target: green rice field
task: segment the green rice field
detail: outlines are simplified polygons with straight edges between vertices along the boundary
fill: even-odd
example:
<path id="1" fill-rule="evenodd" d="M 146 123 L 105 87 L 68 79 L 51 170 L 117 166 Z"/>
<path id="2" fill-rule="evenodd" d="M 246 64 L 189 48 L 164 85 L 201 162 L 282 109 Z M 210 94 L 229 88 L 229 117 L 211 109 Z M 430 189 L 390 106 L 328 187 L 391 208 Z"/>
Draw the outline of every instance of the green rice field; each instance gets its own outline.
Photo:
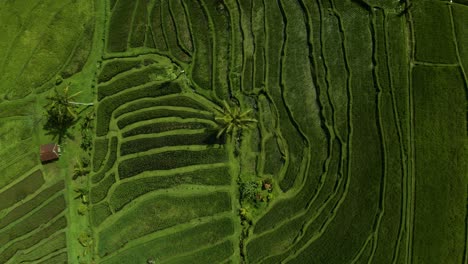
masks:
<path id="1" fill-rule="evenodd" d="M 251 263 L 344 264 L 468 264 L 468 0 L 236 0 L 0 0 L 0 242 L 0 263 L 60 264 Z M 40 146 L 51 142 L 60 144 L 59 160 L 41 162 Z M 51 110 L 65 105 L 58 113 Z"/>

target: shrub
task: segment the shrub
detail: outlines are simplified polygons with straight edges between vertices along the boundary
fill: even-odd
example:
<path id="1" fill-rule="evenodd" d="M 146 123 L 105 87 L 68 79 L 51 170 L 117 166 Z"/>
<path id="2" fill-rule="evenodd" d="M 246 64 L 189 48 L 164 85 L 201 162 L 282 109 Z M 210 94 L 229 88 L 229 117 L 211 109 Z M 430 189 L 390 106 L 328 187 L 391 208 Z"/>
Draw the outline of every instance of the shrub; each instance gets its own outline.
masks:
<path id="1" fill-rule="evenodd" d="M 119 165 L 119 177 L 122 179 L 131 177 L 145 171 L 158 170 L 166 170 L 193 165 L 202 164 L 207 164 L 225 162 L 226 160 L 226 154 L 224 149 L 211 147 L 211 148 L 196 150 L 187 150 L 183 149 L 179 150 L 169 151 L 132 158 L 122 161 Z"/>

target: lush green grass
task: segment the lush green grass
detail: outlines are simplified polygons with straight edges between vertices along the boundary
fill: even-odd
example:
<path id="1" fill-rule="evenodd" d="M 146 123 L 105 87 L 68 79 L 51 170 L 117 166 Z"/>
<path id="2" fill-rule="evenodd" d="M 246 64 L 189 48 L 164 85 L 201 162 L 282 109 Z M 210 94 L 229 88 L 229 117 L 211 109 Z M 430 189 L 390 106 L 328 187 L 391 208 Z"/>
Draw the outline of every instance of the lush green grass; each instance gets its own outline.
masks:
<path id="1" fill-rule="evenodd" d="M 27 176 L 22 180 L 0 193 L 0 199 L 2 202 L 0 205 L 0 210 L 7 208 L 19 202 L 25 198 L 43 185 L 45 181 L 40 170 L 36 170 L 36 171 Z"/>
<path id="2" fill-rule="evenodd" d="M 122 156 L 134 153 L 142 152 L 147 151 L 151 149 L 160 148 L 166 146 L 191 145 L 203 145 L 222 144 L 224 143 L 222 138 L 216 138 L 216 133 L 204 130 L 194 133 L 185 133 L 180 130 L 176 130 L 178 134 L 167 135 L 163 136 L 139 138 L 123 142 L 120 149 Z"/>
<path id="3" fill-rule="evenodd" d="M 163 31 L 163 27 L 162 26 L 163 22 L 161 14 L 161 0 L 157 0 L 154 5 L 152 10 L 151 11 L 150 21 L 151 26 L 153 43 L 157 50 L 162 51 L 167 51 L 168 47 L 166 41 Z"/>
<path id="4" fill-rule="evenodd" d="M 193 1 L 181 0 L 187 8 L 189 22 L 192 32 L 197 32 L 196 34 L 192 34 L 195 54 L 192 63 L 191 78 L 197 85 L 203 89 L 212 90 L 213 67 L 212 42 L 212 32 L 209 27 L 208 16 L 198 1 Z"/>
<path id="5" fill-rule="evenodd" d="M 97 183 L 102 180 L 107 172 L 113 167 L 117 159 L 117 154 L 118 141 L 117 137 L 112 137 L 110 141 L 109 150 L 109 154 L 106 159 L 105 164 L 101 169 L 101 170 L 96 173 L 91 175 L 91 179 L 92 183 Z"/>
<path id="6" fill-rule="evenodd" d="M 104 220 L 112 214 L 112 213 L 109 206 L 107 202 L 103 202 L 95 205 L 92 205 L 90 211 L 91 217 L 91 224 L 95 227 L 99 226 Z"/>
<path id="7" fill-rule="evenodd" d="M 457 60 L 455 47 L 453 38 L 452 29 L 448 7 L 445 3 L 436 1 L 429 1 L 423 0 L 421 1 L 416 1 L 412 13 L 414 20 L 415 46 L 415 56 L 417 61 L 440 63 L 456 63 Z M 438 36 L 435 38 L 432 36 Z"/>
<path id="8" fill-rule="evenodd" d="M 15 259 L 18 263 L 38 260 L 41 258 L 65 248 L 66 246 L 66 235 L 65 231 L 55 235 L 46 240 L 45 244 L 39 244 L 37 247 L 23 255 Z"/>
<path id="9" fill-rule="evenodd" d="M 204 112 L 196 111 L 190 108 L 183 108 L 161 107 L 156 107 L 154 108 L 149 108 L 144 110 L 129 114 L 124 117 L 120 118 L 117 122 L 118 127 L 121 129 L 131 124 L 141 121 L 159 118 L 168 117 L 193 118 L 208 119 L 212 119 L 212 114 L 208 112 Z"/>
<path id="10" fill-rule="evenodd" d="M 144 46 L 146 29 L 146 25 L 148 17 L 147 16 L 147 5 L 152 1 L 146 0 L 138 0 L 138 2 L 137 6 L 135 10 L 135 14 L 130 37 L 129 42 L 129 46 L 133 48 L 134 47 L 140 47 Z"/>
<path id="11" fill-rule="evenodd" d="M 173 58 L 177 59 L 179 61 L 186 62 L 190 62 L 191 59 L 188 53 L 186 53 L 179 43 L 177 35 L 178 33 L 175 23 L 169 8 L 169 0 L 161 0 L 161 7 L 162 25 L 169 50 Z"/>
<path id="12" fill-rule="evenodd" d="M 201 110 L 207 110 L 207 107 L 193 98 L 188 96 L 177 95 L 175 96 L 170 96 L 152 99 L 150 100 L 141 100 L 136 102 L 132 102 L 121 108 L 116 110 L 114 114 L 116 118 L 126 113 L 136 112 L 142 109 L 153 107 L 156 105 L 169 106 L 174 106 L 187 107 L 196 109 Z"/>
<path id="13" fill-rule="evenodd" d="M 452 251 L 458 245 L 462 245 L 466 239 L 464 231 L 466 200 L 466 188 L 456 188 L 464 183 L 466 172 L 466 164 L 467 158 L 463 148 L 466 143 L 466 112 L 462 106 L 466 105 L 464 89 L 458 85 L 463 80 L 458 68 L 416 66 L 413 71 L 413 81 L 415 109 L 415 143 L 416 190 L 415 203 L 420 205 L 415 208 L 414 237 L 414 246 L 413 257 L 415 262 L 434 262 L 447 261 L 453 263 L 463 263 L 463 254 L 462 250 Z M 440 87 L 450 87 L 450 94 Z M 427 243 L 427 241 L 437 241 L 437 243 Z"/>
<path id="14" fill-rule="evenodd" d="M 234 234 L 234 222 L 229 218 L 222 218 L 204 223 L 198 224 L 177 232 L 175 232 L 149 240 L 149 241 L 127 249 L 120 254 L 105 260 L 102 262 L 106 264 L 117 263 L 126 263 L 135 261 L 139 261 L 143 262 L 150 258 L 154 258 L 160 261 L 164 261 L 178 255 L 196 250 L 201 245 L 206 245 L 216 243 Z"/>
<path id="15" fill-rule="evenodd" d="M 172 226 L 186 222 L 190 220 L 231 210 L 230 196 L 228 193 L 216 192 L 211 194 L 178 196 L 164 195 L 160 195 L 149 197 L 130 208 L 113 223 L 106 224 L 99 234 L 99 245 L 98 252 L 101 257 L 122 247 L 127 243 L 135 239 Z"/>
<path id="16" fill-rule="evenodd" d="M 151 258 L 166 263 L 467 263 L 466 104 L 468 55 L 466 47 L 466 1 L 392 1 L 186 0 L 88 1 L 18 0 L 0 2 L 0 146 L 0 263 L 31 261 L 35 263 L 78 263 L 77 255 L 86 262 L 109 263 L 144 263 Z M 79 122 L 69 131 L 77 137 L 64 139 L 62 156 L 58 162 L 40 164 L 38 145 L 55 141 L 43 130 L 45 98 L 53 88 L 62 89 L 68 84 L 73 92 L 83 91 L 76 101 L 95 103 L 96 125 L 91 175 L 72 180 L 75 158 L 84 155 L 79 148 Z M 214 139 L 220 127 L 213 118 L 221 113 L 223 99 L 259 121 L 253 129 L 236 130 L 220 139 Z M 273 177 L 273 190 L 269 202 L 259 202 L 249 208 L 239 192 L 239 184 Z M 79 216 L 75 188 L 89 186 L 89 216 Z M 76 238 L 90 226 L 94 240 L 87 253 Z"/>
<path id="17" fill-rule="evenodd" d="M 168 150 L 153 154 L 143 155 L 127 159 L 119 163 L 118 169 L 120 178 L 123 179 L 131 177 L 146 171 L 157 170 L 166 170 L 193 165 L 202 164 L 218 163 L 227 161 L 225 150 L 221 147 L 208 147 L 200 146 L 204 148 L 190 149 L 181 148 L 177 150 Z"/>
<path id="18" fill-rule="evenodd" d="M 55 75 L 60 73 L 63 66 L 74 52 L 78 37 L 83 33 L 93 15 L 93 2 L 88 0 L 79 2 L 47 2 L 34 0 L 26 2 L 2 2 L 0 16 L 2 25 L 7 25 L 0 39 L 0 56 L 2 62 L 0 66 L 0 75 L 3 81 L 0 85 L 0 93 L 11 99 L 21 98 L 36 90 L 47 81 L 54 79 Z"/>
<path id="19" fill-rule="evenodd" d="M 37 263 L 40 263 L 38 264 L 56 263 L 67 263 L 68 261 L 68 256 L 67 252 L 62 252 L 62 253 L 50 255 L 52 256 L 49 258 L 47 258 Z"/>
<path id="20" fill-rule="evenodd" d="M 171 259 L 171 263 L 180 263 L 180 264 L 192 262 L 193 263 L 219 263 L 224 260 L 230 257 L 234 252 L 234 246 L 233 241 L 228 240 L 226 241 L 211 247 L 203 249 L 188 255 Z"/>
<path id="21" fill-rule="evenodd" d="M 94 140 L 94 144 L 93 146 L 94 150 L 93 159 L 93 171 L 95 172 L 99 171 L 105 160 L 108 153 L 109 141 L 107 138 L 98 138 Z"/>
<path id="22" fill-rule="evenodd" d="M 150 177 L 140 178 L 125 182 L 121 182 L 115 189 L 109 198 L 110 204 L 117 212 L 119 210 L 124 206 L 128 204 L 133 200 L 142 195 L 153 191 L 175 187 L 185 184 L 224 186 L 231 184 L 231 179 L 227 166 L 221 166 L 223 167 L 216 166 L 218 167 L 210 168 L 196 169 L 192 171 L 184 172 L 175 172 L 166 176 L 155 175 Z"/>
<path id="23" fill-rule="evenodd" d="M 133 14 L 135 6 L 139 1 L 117 1 L 110 18 L 109 25 L 109 30 L 107 38 L 107 52 L 122 52 L 127 50 L 128 38 L 132 25 Z"/>
<path id="24" fill-rule="evenodd" d="M 149 66 L 141 68 L 137 70 L 131 71 L 123 77 L 118 78 L 108 83 L 100 85 L 98 88 L 99 93 L 98 100 L 101 100 L 106 97 L 116 94 L 132 87 L 143 85 L 152 81 L 164 80 L 169 79 L 173 69 L 169 68 L 162 68 L 158 65 L 149 65 Z"/>
<path id="25" fill-rule="evenodd" d="M 66 207 L 64 196 L 60 195 L 27 216 L 21 221 L 14 224 L 5 229 L 0 232 L 0 241 L 2 245 L 27 233 L 30 232 L 41 225 L 46 223 L 52 218 L 53 218 L 62 212 Z"/>
<path id="26" fill-rule="evenodd" d="M 90 190 L 90 199 L 91 203 L 97 203 L 104 199 L 107 195 L 108 191 L 115 182 L 116 181 L 116 177 L 114 173 L 109 173 L 104 179 L 99 182 L 96 186 L 92 186 Z"/>
<path id="27" fill-rule="evenodd" d="M 15 253 L 21 250 L 27 249 L 37 244 L 42 240 L 48 238 L 56 232 L 67 227 L 67 220 L 64 215 L 53 221 L 49 219 L 49 223 L 45 225 L 37 232 L 21 239 L 16 241 L 16 243 L 12 244 L 3 250 L 0 254 L 0 261 L 5 264 L 9 259 L 15 255 Z"/>
<path id="28" fill-rule="evenodd" d="M 0 229 L 3 228 L 31 211 L 51 197 L 51 196 L 60 191 L 64 188 L 64 183 L 62 181 L 57 183 L 50 187 L 46 188 L 26 202 L 19 204 L 12 210 L 5 215 L 0 218 Z M 8 190 L 14 190 L 13 188 Z M 22 192 L 17 192 L 20 193 Z"/>
<path id="29" fill-rule="evenodd" d="M 96 134 L 100 136 L 106 135 L 108 131 L 111 118 L 114 111 L 123 104 L 128 102 L 142 98 L 149 97 L 157 97 L 180 92 L 181 88 L 177 84 L 168 82 L 153 82 L 149 83 L 138 89 L 132 89 L 105 99 L 106 100 L 101 101 L 97 108 L 98 124 L 96 130 Z"/>
<path id="30" fill-rule="evenodd" d="M 106 82 L 110 80 L 115 76 L 122 73 L 126 72 L 134 68 L 142 67 L 142 61 L 138 59 L 132 59 L 130 60 L 114 60 L 106 61 L 103 65 L 98 77 L 98 83 Z"/>
<path id="31" fill-rule="evenodd" d="M 202 119 L 184 119 L 172 117 L 163 119 L 147 120 L 153 122 L 149 124 L 142 124 L 134 128 L 129 129 L 122 133 L 123 137 L 128 137 L 140 135 L 145 134 L 156 134 L 174 130 L 204 129 L 216 131 L 218 126 L 213 122 L 208 120 Z"/>

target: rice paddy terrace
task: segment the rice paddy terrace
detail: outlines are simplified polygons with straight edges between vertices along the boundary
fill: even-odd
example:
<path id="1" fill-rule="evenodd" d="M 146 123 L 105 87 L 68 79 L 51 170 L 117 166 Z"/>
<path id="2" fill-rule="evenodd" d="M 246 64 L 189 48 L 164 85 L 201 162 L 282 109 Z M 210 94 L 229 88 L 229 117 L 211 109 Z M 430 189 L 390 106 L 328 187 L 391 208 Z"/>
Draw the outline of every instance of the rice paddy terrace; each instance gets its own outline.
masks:
<path id="1" fill-rule="evenodd" d="M 19 0 L 0 3 L 0 77 L 0 254 L 0 263 L 331 263 L 468 263 L 467 248 L 467 178 L 468 2 L 464 0 L 443 1 L 415 0 L 131 0 L 90 1 Z M 71 137 L 62 143 L 63 154 L 58 162 L 40 164 L 38 146 L 53 139 L 43 130 L 45 97 L 54 89 L 69 84 L 72 90 L 82 92 L 78 99 L 92 102 L 95 115 L 89 175 L 74 179 L 73 164 L 81 152 L 79 139 Z M 76 188 L 81 182 L 85 188 L 77 198 Z"/>

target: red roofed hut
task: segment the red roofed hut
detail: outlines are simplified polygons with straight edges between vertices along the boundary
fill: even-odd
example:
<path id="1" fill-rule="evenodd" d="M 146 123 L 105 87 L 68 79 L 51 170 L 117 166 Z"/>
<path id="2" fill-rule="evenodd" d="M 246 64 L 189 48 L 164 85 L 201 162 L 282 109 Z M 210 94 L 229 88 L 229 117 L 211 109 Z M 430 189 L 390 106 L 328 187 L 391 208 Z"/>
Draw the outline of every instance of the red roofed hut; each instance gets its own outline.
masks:
<path id="1" fill-rule="evenodd" d="M 58 144 L 54 143 L 48 143 L 50 144 L 41 145 L 40 148 L 40 158 L 42 163 L 44 163 L 52 161 L 59 159 L 60 153 L 60 147 Z"/>

